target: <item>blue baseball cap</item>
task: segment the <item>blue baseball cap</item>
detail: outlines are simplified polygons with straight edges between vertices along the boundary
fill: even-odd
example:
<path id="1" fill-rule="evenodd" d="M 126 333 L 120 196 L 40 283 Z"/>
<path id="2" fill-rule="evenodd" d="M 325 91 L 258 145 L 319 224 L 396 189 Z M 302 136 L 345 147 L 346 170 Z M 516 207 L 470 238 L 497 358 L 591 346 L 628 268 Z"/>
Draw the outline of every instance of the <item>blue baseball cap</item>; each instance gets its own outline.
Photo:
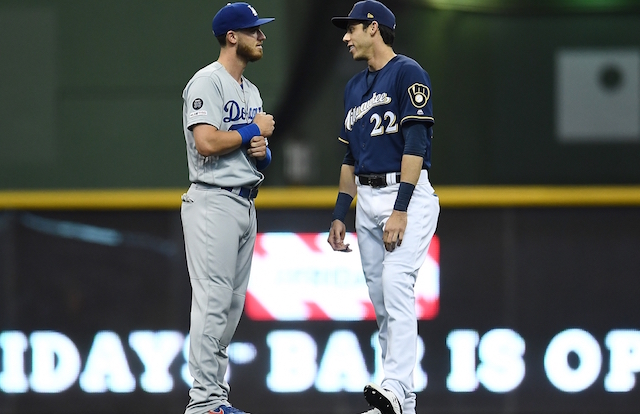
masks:
<path id="1" fill-rule="evenodd" d="M 215 36 L 225 35 L 228 31 L 244 29 L 260 26 L 276 19 L 274 18 L 259 18 L 257 11 L 250 4 L 243 2 L 238 2 L 234 3 L 228 3 L 217 12 L 212 21 L 212 29 Z"/>
<path id="2" fill-rule="evenodd" d="M 395 16 L 392 11 L 379 1 L 373 0 L 364 0 L 355 3 L 351 11 L 347 17 L 333 17 L 331 20 L 334 25 L 345 30 L 350 21 L 377 21 L 379 24 L 395 30 L 396 24 Z"/>

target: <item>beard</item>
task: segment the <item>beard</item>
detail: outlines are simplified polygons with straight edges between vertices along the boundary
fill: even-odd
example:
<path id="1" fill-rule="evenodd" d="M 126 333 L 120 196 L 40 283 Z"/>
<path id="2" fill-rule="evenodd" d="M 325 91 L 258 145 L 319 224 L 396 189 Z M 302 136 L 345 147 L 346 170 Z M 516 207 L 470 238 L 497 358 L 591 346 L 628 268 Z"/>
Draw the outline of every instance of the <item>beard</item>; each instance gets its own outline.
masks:
<path id="1" fill-rule="evenodd" d="M 241 41 L 238 45 L 236 52 L 237 56 L 248 62 L 254 62 L 262 58 L 263 53 L 262 49 L 252 48 L 246 44 Z"/>

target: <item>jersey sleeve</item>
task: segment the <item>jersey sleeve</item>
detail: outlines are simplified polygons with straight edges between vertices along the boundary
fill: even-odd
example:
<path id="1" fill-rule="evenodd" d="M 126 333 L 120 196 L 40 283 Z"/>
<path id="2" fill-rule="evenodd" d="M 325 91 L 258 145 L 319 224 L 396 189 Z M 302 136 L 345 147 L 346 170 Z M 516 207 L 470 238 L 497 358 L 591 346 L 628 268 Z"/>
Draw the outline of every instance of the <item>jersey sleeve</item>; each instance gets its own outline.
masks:
<path id="1" fill-rule="evenodd" d="M 214 81 L 211 77 L 202 76 L 194 79 L 185 92 L 184 100 L 187 107 L 187 127 L 191 129 L 198 124 L 209 124 L 219 129 L 222 124 L 222 120 L 223 108 L 222 109 L 223 99 L 221 89 Z"/>
<path id="2" fill-rule="evenodd" d="M 398 84 L 399 89 L 398 93 L 400 104 L 400 124 L 408 121 L 426 122 L 430 127 L 434 122 L 430 79 L 427 72 L 415 62 L 410 63 L 402 66 Z"/>
<path id="3" fill-rule="evenodd" d="M 351 151 L 350 147 L 347 146 L 347 149 L 345 155 L 343 159 L 343 164 L 349 165 L 351 166 L 355 166 L 355 159 Z"/>
<path id="4" fill-rule="evenodd" d="M 348 146 L 349 142 L 346 137 L 346 130 L 344 126 L 341 129 L 340 135 L 338 137 L 338 141 Z"/>

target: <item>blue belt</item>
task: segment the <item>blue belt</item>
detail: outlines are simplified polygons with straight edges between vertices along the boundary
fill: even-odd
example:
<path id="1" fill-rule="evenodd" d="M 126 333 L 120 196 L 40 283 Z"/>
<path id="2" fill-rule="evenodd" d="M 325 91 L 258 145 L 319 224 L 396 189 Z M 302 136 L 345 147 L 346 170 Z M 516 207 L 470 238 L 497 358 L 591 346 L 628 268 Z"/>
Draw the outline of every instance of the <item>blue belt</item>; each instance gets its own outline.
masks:
<path id="1" fill-rule="evenodd" d="M 195 182 L 195 184 L 201 188 L 206 189 L 223 189 L 248 200 L 251 200 L 257 197 L 258 192 L 258 188 L 246 187 L 221 187 L 201 182 Z"/>
<path id="2" fill-rule="evenodd" d="M 220 187 L 224 190 L 228 191 L 241 197 L 250 200 L 256 198 L 258 193 L 258 188 L 242 187 Z"/>

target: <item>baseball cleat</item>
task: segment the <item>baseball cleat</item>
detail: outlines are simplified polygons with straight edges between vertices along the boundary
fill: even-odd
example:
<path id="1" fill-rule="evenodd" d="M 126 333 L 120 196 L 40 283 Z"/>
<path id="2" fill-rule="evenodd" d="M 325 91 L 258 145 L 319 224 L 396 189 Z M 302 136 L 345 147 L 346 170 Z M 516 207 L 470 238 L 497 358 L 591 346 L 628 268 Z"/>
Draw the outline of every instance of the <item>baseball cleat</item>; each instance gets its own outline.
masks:
<path id="1" fill-rule="evenodd" d="M 365 386 L 364 393 L 365 398 L 372 407 L 376 408 L 383 414 L 402 414 L 402 407 L 401 407 L 398 399 L 393 392 L 382 388 L 380 386 L 371 383 Z"/>
<path id="2" fill-rule="evenodd" d="M 379 409 L 375 408 L 371 408 L 371 409 L 367 411 L 362 413 L 363 414 L 381 414 L 381 411 Z"/>
<path id="3" fill-rule="evenodd" d="M 243 411 L 232 406 L 221 405 L 214 410 L 210 410 L 209 409 L 208 414 L 250 414 Z"/>

